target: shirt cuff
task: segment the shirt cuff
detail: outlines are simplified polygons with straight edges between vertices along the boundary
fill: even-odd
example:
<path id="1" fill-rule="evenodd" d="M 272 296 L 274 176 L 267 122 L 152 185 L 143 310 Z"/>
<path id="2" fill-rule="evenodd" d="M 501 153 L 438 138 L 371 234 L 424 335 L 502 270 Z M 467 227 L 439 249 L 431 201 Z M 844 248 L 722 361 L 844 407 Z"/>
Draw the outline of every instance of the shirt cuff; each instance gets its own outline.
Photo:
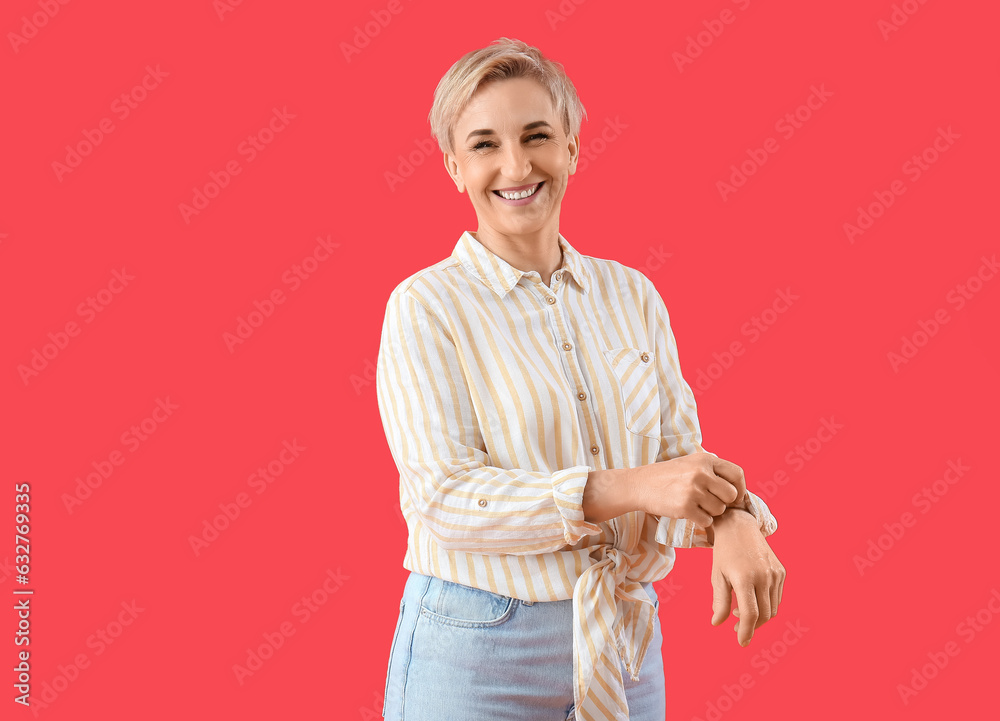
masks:
<path id="1" fill-rule="evenodd" d="M 766 504 L 762 499 L 751 492 L 747 491 L 744 497 L 744 501 L 743 508 L 752 514 L 757 521 L 759 529 L 764 536 L 769 536 L 777 530 L 777 521 Z"/>
<path id="2" fill-rule="evenodd" d="M 698 532 L 702 532 L 700 536 L 705 537 L 704 529 L 695 525 L 692 521 L 682 518 L 664 517 L 659 518 L 654 537 L 656 542 L 672 547 L 685 548 L 706 544 L 699 543 Z"/>
<path id="3" fill-rule="evenodd" d="M 575 466 L 552 473 L 553 498 L 562 518 L 565 542 L 569 545 L 574 545 L 586 536 L 599 534 L 603 531 L 599 525 L 585 520 L 582 505 L 583 495 L 591 468 L 587 466 Z"/>
<path id="4" fill-rule="evenodd" d="M 668 546 L 684 548 L 693 547 L 711 547 L 705 529 L 686 519 L 676 519 L 668 517 L 661 517 L 658 522 L 654 537 L 655 541 Z M 777 522 L 764 501 L 754 494 L 747 491 L 744 497 L 743 505 L 738 507 L 747 511 L 756 519 L 759 530 L 766 537 L 777 531 Z"/>

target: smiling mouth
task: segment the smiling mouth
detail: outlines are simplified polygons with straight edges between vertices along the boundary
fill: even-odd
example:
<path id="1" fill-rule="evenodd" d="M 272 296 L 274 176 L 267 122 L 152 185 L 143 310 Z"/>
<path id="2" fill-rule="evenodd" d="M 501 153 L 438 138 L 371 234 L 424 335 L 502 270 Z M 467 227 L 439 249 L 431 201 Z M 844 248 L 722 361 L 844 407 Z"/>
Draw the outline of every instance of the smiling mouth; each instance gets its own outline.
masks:
<path id="1" fill-rule="evenodd" d="M 537 192 L 544 184 L 544 180 L 535 185 L 535 187 L 524 190 L 512 192 L 506 192 L 495 190 L 491 192 L 503 198 L 509 200 L 519 200 L 529 197 Z"/>

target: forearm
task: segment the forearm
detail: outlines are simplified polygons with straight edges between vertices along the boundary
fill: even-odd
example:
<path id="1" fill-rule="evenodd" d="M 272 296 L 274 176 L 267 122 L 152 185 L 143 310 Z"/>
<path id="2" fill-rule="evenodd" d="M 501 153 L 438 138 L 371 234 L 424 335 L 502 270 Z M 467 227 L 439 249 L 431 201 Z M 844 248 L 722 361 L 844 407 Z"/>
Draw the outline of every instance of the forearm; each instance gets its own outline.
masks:
<path id="1" fill-rule="evenodd" d="M 639 510 L 633 489 L 629 472 L 632 469 L 602 469 L 589 472 L 581 503 L 585 521 L 599 523 L 635 510 Z"/>
<path id="2" fill-rule="evenodd" d="M 633 468 L 590 470 L 581 499 L 581 508 L 585 522 L 600 523 L 632 511 L 643 511 L 660 517 L 657 541 L 668 545 L 685 547 L 694 546 L 711 547 L 714 543 L 716 527 L 734 525 L 730 519 L 737 518 L 740 525 L 751 519 L 763 535 L 768 536 L 776 530 L 777 524 L 763 500 L 746 490 L 743 496 L 727 504 L 725 510 L 704 527 L 678 514 L 667 516 L 657 509 L 656 498 L 650 496 L 651 472 L 662 472 L 662 464 L 652 464 Z"/>
<path id="3" fill-rule="evenodd" d="M 648 489 L 643 486 L 644 481 L 648 484 L 650 472 L 654 470 L 650 465 L 633 468 L 593 470 L 589 473 L 581 504 L 585 520 L 592 523 L 599 523 L 632 511 L 649 511 L 642 500 L 648 495 Z M 744 500 L 740 499 L 728 504 L 724 516 L 732 511 L 747 511 Z"/>
<path id="4" fill-rule="evenodd" d="M 401 491 L 424 531 L 433 536 L 436 544 L 446 550 L 485 554 L 534 555 L 556 551 L 568 544 L 576 544 L 583 536 L 601 533 L 600 527 L 585 520 L 581 505 L 589 470 L 586 466 L 574 466 L 550 473 L 488 466 L 455 470 L 459 464 L 453 459 L 447 465 L 447 472 L 429 473 L 430 462 L 403 463 L 397 458 L 400 474 Z"/>

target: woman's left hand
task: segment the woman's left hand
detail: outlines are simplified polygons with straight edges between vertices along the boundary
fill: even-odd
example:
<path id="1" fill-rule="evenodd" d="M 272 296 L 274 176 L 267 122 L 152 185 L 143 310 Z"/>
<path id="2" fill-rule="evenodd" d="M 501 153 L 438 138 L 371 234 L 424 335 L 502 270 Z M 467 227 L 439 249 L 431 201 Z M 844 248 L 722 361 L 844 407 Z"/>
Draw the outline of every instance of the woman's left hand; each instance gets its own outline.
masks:
<path id="1" fill-rule="evenodd" d="M 742 647 L 748 645 L 755 630 L 777 613 L 786 572 L 770 548 L 761 532 L 753 515 L 745 511 L 733 508 L 713 520 L 713 555 L 712 582 L 714 591 L 712 625 L 718 625 L 725 621 L 731 611 L 739 620 L 736 627 L 738 641 Z M 738 608 L 732 609 L 732 594 L 735 590 Z"/>

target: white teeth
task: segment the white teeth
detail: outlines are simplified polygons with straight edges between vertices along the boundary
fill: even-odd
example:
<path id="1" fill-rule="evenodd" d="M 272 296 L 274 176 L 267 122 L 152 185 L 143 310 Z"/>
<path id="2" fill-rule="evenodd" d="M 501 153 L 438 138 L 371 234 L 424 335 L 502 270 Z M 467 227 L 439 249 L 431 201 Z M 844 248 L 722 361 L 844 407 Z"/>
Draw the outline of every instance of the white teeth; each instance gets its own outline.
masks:
<path id="1" fill-rule="evenodd" d="M 522 199 L 534 194 L 540 185 L 537 185 L 533 188 L 516 192 L 512 192 L 498 191 L 503 198 L 510 200 Z"/>

